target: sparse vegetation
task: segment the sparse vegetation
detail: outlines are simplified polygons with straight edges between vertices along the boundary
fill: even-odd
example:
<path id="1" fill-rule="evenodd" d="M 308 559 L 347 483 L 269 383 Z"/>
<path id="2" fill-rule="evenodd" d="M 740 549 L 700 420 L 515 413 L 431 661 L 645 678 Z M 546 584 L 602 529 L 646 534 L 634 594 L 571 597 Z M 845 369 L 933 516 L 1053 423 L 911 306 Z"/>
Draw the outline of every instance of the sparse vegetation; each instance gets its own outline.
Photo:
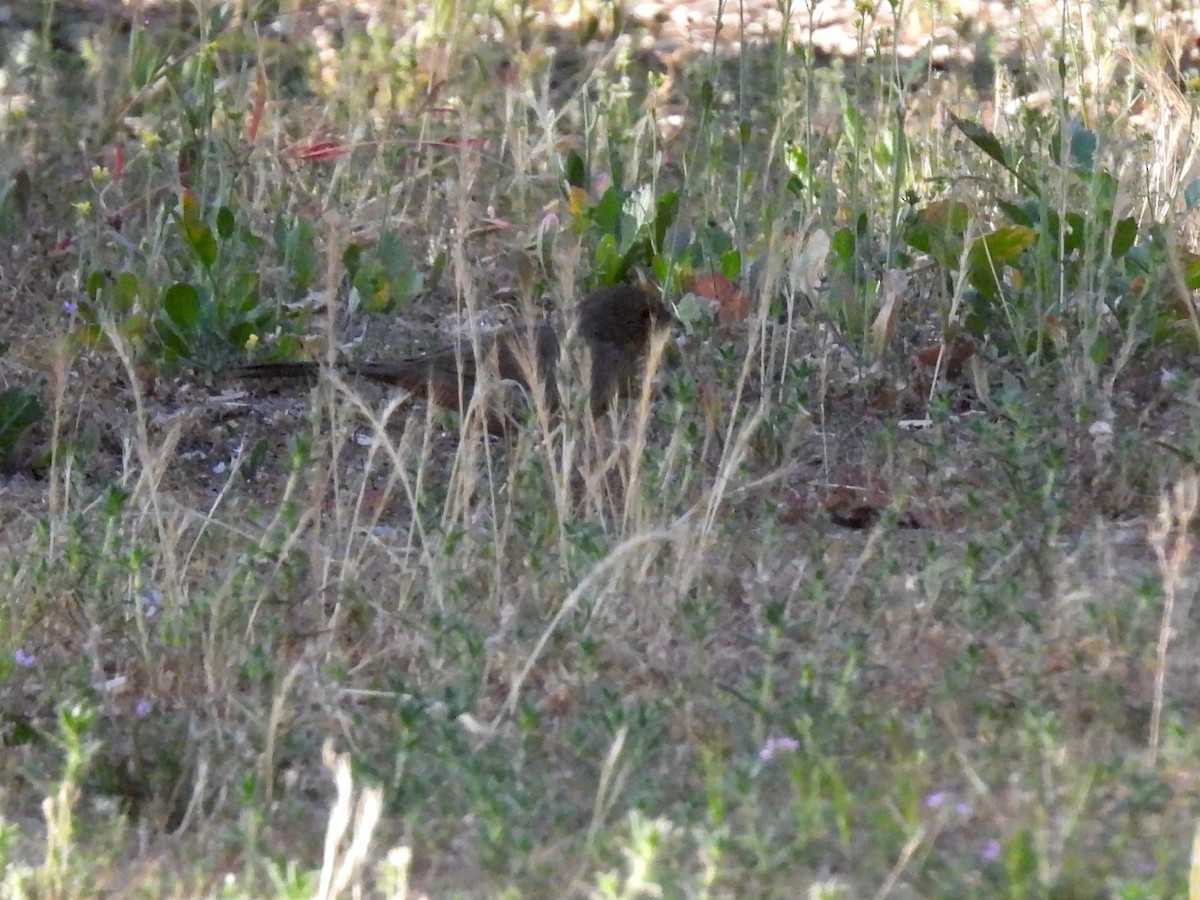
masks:
<path id="1" fill-rule="evenodd" d="M 148 7 L 147 19 L 63 11 L 61 2 L 3 32 L 0 126 L 0 493 L 0 897 L 166 896 L 697 897 L 1200 897 L 1196 587 L 1200 247 L 1192 85 L 1143 34 L 1132 10 L 1071 8 L 1021 45 L 1047 55 L 1015 60 L 985 23 L 958 22 L 969 68 L 893 47 L 869 3 L 844 25 L 862 52 L 826 59 L 808 41 L 754 32 L 727 7 L 721 34 L 683 54 L 613 5 L 388 6 Z M 228 367 L 247 360 L 400 357 L 507 322 L 567 311 L 584 290 L 640 274 L 661 284 L 684 324 L 678 341 L 653 346 L 642 392 L 596 422 L 578 402 L 554 412 L 532 396 L 523 426 L 497 441 L 470 412 L 461 417 L 332 373 L 290 394 L 231 380 Z M 897 8 L 904 34 L 950 23 L 939 7 Z"/>

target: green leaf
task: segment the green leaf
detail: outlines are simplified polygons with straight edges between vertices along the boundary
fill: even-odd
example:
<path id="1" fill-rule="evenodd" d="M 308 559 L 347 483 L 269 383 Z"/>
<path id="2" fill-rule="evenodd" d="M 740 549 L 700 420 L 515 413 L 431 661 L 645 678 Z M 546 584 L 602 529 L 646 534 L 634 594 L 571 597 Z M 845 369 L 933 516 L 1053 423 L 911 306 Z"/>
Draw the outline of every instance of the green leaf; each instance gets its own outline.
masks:
<path id="1" fill-rule="evenodd" d="M 1071 130 L 1069 149 L 1069 156 L 1072 167 L 1084 170 L 1091 171 L 1094 167 L 1098 141 L 1096 133 L 1090 129 L 1081 127 L 1075 127 Z"/>
<path id="2" fill-rule="evenodd" d="M 282 255 L 286 252 L 288 237 L 291 227 L 292 219 L 284 215 L 279 215 L 275 220 L 272 233 L 277 252 Z"/>
<path id="3" fill-rule="evenodd" d="M 855 252 L 857 242 L 854 232 L 847 227 L 842 227 L 835 232 L 831 241 L 831 255 L 844 260 L 852 259 Z"/>
<path id="4" fill-rule="evenodd" d="M 680 206 L 679 195 L 673 191 L 669 191 L 659 198 L 656 208 L 654 224 L 654 247 L 660 250 L 664 245 L 667 232 L 676 220 Z"/>
<path id="5" fill-rule="evenodd" d="M 1138 227 L 1136 220 L 1132 217 L 1127 217 L 1118 221 L 1114 229 L 1111 248 L 1111 256 L 1115 259 L 1120 259 L 1128 252 L 1133 245 L 1137 237 Z"/>
<path id="6" fill-rule="evenodd" d="M 85 290 L 90 299 L 95 300 L 109 278 L 106 273 L 100 270 L 93 270 L 87 275 Z"/>
<path id="7" fill-rule="evenodd" d="M 649 239 L 643 236 L 633 242 L 621 256 L 618 266 L 611 274 L 609 283 L 624 281 L 627 275 L 637 266 L 648 266 L 653 260 L 653 251 Z"/>
<path id="8" fill-rule="evenodd" d="M 315 279 L 319 262 L 316 247 L 316 232 L 312 222 L 304 218 L 280 217 L 276 223 L 274 234 L 276 245 L 283 258 L 284 266 L 291 271 L 291 289 L 297 295 L 302 294 L 309 288 Z"/>
<path id="9" fill-rule="evenodd" d="M 732 249 L 724 253 L 720 258 L 719 269 L 721 273 L 731 281 L 736 282 L 740 276 L 742 267 L 742 256 L 739 251 Z"/>
<path id="10" fill-rule="evenodd" d="M 968 253 L 968 279 L 971 285 L 992 300 L 999 296 L 1001 278 L 1005 267 L 1019 257 L 1037 238 L 1037 232 L 1023 226 L 1006 226 L 978 238 L 972 243 Z"/>
<path id="11" fill-rule="evenodd" d="M 1005 168 L 1011 171 L 1011 167 L 1004 147 L 991 131 L 979 124 L 959 117 L 952 112 L 948 114 L 958 130 L 987 155 L 993 159 Z"/>
<path id="12" fill-rule="evenodd" d="M 363 246 L 359 244 L 350 244 L 346 248 L 342 256 L 342 262 L 348 276 L 353 280 L 358 271 L 363 254 Z"/>
<path id="13" fill-rule="evenodd" d="M 586 167 L 583 158 L 576 150 L 572 149 L 567 156 L 564 168 L 564 173 L 568 186 L 586 189 L 587 183 Z"/>
<path id="14" fill-rule="evenodd" d="M 427 284 L 437 285 L 440 282 L 441 276 L 445 269 L 448 259 L 447 255 L 445 251 L 439 251 L 434 259 L 427 276 Z"/>
<path id="15" fill-rule="evenodd" d="M 597 243 L 595 254 L 595 270 L 600 284 L 611 284 L 615 281 L 621 265 L 621 255 L 618 250 L 615 237 L 611 234 L 604 234 Z"/>
<path id="16" fill-rule="evenodd" d="M 954 125 L 974 144 L 1013 175 L 1021 185 L 1033 195 L 1040 198 L 1041 193 L 1037 185 L 1026 178 L 1010 163 L 1006 150 L 992 132 L 977 123 L 966 120 L 949 113 Z"/>
<path id="17" fill-rule="evenodd" d="M 588 212 L 588 216 L 594 226 L 598 228 L 602 235 L 611 236 L 615 241 L 620 235 L 620 226 L 622 210 L 626 199 L 625 193 L 611 185 L 597 203 L 592 206 Z"/>
<path id="18" fill-rule="evenodd" d="M 1098 172 L 1089 179 L 1092 186 L 1092 197 L 1091 204 L 1096 213 L 1096 218 L 1106 224 L 1113 214 L 1120 188 L 1120 181 L 1109 172 Z"/>
<path id="19" fill-rule="evenodd" d="M 0 457 L 6 456 L 10 452 L 24 432 L 43 417 L 43 410 L 35 396 L 19 388 L 10 388 L 0 392 Z"/>
<path id="20" fill-rule="evenodd" d="M 257 307 L 259 300 L 259 273 L 248 271 L 239 274 L 233 282 L 227 294 L 229 307 L 243 313 L 247 313 Z"/>
<path id="21" fill-rule="evenodd" d="M 1032 214 L 1022 205 L 1009 202 L 1008 201 L 998 200 L 997 205 L 1006 215 L 1012 223 L 1023 226 L 1032 227 L 1038 223 L 1038 217 L 1036 213 Z"/>
<path id="22" fill-rule="evenodd" d="M 215 237 L 208 225 L 201 221 L 184 219 L 183 228 L 185 240 L 192 249 L 200 263 L 207 269 L 212 267 L 216 260 L 218 249 Z"/>
<path id="23" fill-rule="evenodd" d="M 593 14 L 588 16 L 587 20 L 583 24 L 579 33 L 578 42 L 581 47 L 585 46 L 595 39 L 601 24 L 599 17 Z"/>
<path id="24" fill-rule="evenodd" d="M 410 269 L 396 279 L 396 306 L 405 305 L 421 294 L 425 288 L 425 278 L 421 272 Z"/>
<path id="25" fill-rule="evenodd" d="M 644 228 L 652 222 L 652 211 L 654 207 L 654 200 L 651 185 L 645 184 L 628 194 L 622 208 L 623 215 L 630 227 L 622 229 L 621 237 L 624 243 L 633 241 Z"/>
<path id="26" fill-rule="evenodd" d="M 1068 232 L 1064 238 L 1062 246 L 1064 256 L 1084 249 L 1089 228 L 1087 223 L 1083 216 L 1076 212 L 1068 212 L 1065 217 Z"/>
<path id="27" fill-rule="evenodd" d="M 972 210 L 968 205 L 959 201 L 944 200 L 932 203 L 917 211 L 907 224 L 904 236 L 910 246 L 931 256 L 941 264 L 950 268 L 957 268 L 961 260 L 964 238 L 972 216 Z"/>
<path id="28" fill-rule="evenodd" d="M 374 313 L 387 312 L 409 302 L 424 290 L 425 282 L 423 274 L 412 267 L 404 244 L 398 234 L 389 231 L 382 234 L 373 246 L 362 248 L 348 257 L 353 269 L 352 283 L 357 291 L 363 310 Z"/>
<path id="29" fill-rule="evenodd" d="M 807 179 L 810 172 L 808 158 L 803 148 L 798 143 L 790 140 L 786 142 L 783 160 L 787 171 L 792 175 L 803 180 Z"/>
<path id="30" fill-rule="evenodd" d="M 187 283 L 175 283 L 163 295 L 162 306 L 170 320 L 181 333 L 195 332 L 200 320 L 200 297 L 195 287 Z"/>
<path id="31" fill-rule="evenodd" d="M 136 91 L 146 88 L 156 76 L 162 66 L 159 48 L 146 29 L 135 29 L 131 32 L 128 55 L 130 60 L 129 75 L 132 87 Z"/>
<path id="32" fill-rule="evenodd" d="M 190 358 L 191 354 L 187 342 L 172 328 L 168 322 L 159 320 L 155 326 L 155 331 L 164 348 L 168 351 L 167 357 Z"/>
<path id="33" fill-rule="evenodd" d="M 236 221 L 233 213 L 228 206 L 224 205 L 218 209 L 216 219 L 217 233 L 223 240 L 227 240 L 232 237 L 236 229 Z"/>
<path id="34" fill-rule="evenodd" d="M 1200 289 L 1200 255 L 1194 256 L 1188 254 L 1181 260 L 1182 264 L 1182 276 L 1184 283 L 1189 291 Z"/>
<path id="35" fill-rule="evenodd" d="M 231 346 L 244 347 L 252 335 L 256 333 L 256 330 L 251 323 L 245 322 L 235 325 L 228 330 L 227 337 L 228 342 Z"/>
<path id="36" fill-rule="evenodd" d="M 1189 212 L 1200 205 L 1200 179 L 1191 181 L 1184 189 L 1184 196 L 1187 209 Z"/>
<path id="37" fill-rule="evenodd" d="M 112 301 L 114 311 L 123 314 L 130 312 L 135 306 L 139 291 L 139 282 L 136 274 L 129 272 L 122 272 L 116 279 L 113 286 Z"/>
<path id="38" fill-rule="evenodd" d="M 1031 229 L 1018 226 L 1008 226 L 997 229 L 988 235 L 982 236 L 973 246 L 985 245 L 989 256 L 994 260 L 1006 264 L 1011 263 L 1036 240 L 1037 234 Z"/>

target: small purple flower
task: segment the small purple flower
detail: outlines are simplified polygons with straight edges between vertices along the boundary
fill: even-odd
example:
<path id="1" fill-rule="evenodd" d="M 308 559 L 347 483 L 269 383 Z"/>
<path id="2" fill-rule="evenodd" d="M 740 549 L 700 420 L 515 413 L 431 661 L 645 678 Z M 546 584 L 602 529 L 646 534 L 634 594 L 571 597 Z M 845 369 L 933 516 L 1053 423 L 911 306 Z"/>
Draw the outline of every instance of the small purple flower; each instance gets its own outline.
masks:
<path id="1" fill-rule="evenodd" d="M 142 698 L 136 703 L 134 711 L 136 716 L 140 718 L 144 717 L 150 713 L 152 709 L 152 705 L 149 700 Z"/>
<path id="2" fill-rule="evenodd" d="M 993 838 L 984 843 L 980 851 L 980 856 L 986 861 L 993 862 L 999 859 L 1001 852 L 1001 847 L 999 842 Z"/>
<path id="3" fill-rule="evenodd" d="M 774 757 L 777 753 L 794 752 L 799 749 L 799 743 L 795 738 L 789 737 L 769 737 L 760 749 L 757 757 L 762 761 L 768 761 Z"/>
<path id="4" fill-rule="evenodd" d="M 943 791 L 937 791 L 926 796 L 924 802 L 925 806 L 930 809 L 935 809 L 943 805 L 949 796 L 947 792 Z"/>
<path id="5" fill-rule="evenodd" d="M 77 304 L 71 301 L 64 301 L 62 305 L 64 310 L 70 313 L 74 313 L 78 311 L 78 307 Z"/>
<path id="6" fill-rule="evenodd" d="M 27 651 L 23 648 L 17 648 L 13 654 L 13 658 L 17 665 L 24 667 L 29 667 L 34 665 L 36 661 L 36 655 Z"/>
<path id="7" fill-rule="evenodd" d="M 967 802 L 963 801 L 958 801 L 955 806 L 955 810 L 958 815 L 965 817 L 971 813 L 972 809 L 971 805 Z"/>

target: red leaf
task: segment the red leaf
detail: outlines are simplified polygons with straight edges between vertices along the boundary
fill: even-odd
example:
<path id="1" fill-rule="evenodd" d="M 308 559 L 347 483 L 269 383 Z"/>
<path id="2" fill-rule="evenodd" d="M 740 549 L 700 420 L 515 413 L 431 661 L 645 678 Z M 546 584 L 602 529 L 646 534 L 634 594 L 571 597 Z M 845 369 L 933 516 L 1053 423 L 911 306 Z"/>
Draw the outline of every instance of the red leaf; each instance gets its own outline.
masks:
<path id="1" fill-rule="evenodd" d="M 683 283 L 683 290 L 717 302 L 718 306 L 717 320 L 724 323 L 743 321 L 749 316 L 749 303 L 747 298 L 726 276 L 714 271 L 693 273 Z"/>
<path id="2" fill-rule="evenodd" d="M 326 161 L 339 158 L 349 153 L 349 147 L 342 141 L 338 139 L 327 139 L 304 145 L 294 145 L 288 150 L 301 159 L 308 161 Z"/>

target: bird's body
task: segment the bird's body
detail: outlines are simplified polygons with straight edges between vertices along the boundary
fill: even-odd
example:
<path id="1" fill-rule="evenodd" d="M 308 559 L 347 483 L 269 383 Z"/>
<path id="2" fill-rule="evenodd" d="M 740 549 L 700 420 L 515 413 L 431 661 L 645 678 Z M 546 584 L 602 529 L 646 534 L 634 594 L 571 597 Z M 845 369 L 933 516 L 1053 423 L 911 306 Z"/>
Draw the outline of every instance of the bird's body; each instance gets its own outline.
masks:
<path id="1" fill-rule="evenodd" d="M 635 384 L 652 334 L 676 321 L 666 304 L 637 287 L 617 285 L 590 292 L 577 307 L 577 334 L 591 354 L 589 395 L 594 414 L 603 414 L 615 396 L 628 394 Z M 438 405 L 462 411 L 470 405 L 480 368 L 472 341 L 464 340 L 427 355 L 393 362 L 345 363 L 337 366 L 350 374 L 400 387 L 416 395 L 425 396 Z M 495 332 L 482 338 L 479 344 L 484 366 L 499 379 L 514 382 L 529 391 L 538 383 L 544 390 L 548 405 L 558 405 L 556 369 L 561 354 L 557 332 L 551 322 L 542 321 Z M 237 370 L 238 376 L 254 378 L 288 378 L 313 377 L 322 366 L 315 362 L 286 362 L 244 365 Z"/>

